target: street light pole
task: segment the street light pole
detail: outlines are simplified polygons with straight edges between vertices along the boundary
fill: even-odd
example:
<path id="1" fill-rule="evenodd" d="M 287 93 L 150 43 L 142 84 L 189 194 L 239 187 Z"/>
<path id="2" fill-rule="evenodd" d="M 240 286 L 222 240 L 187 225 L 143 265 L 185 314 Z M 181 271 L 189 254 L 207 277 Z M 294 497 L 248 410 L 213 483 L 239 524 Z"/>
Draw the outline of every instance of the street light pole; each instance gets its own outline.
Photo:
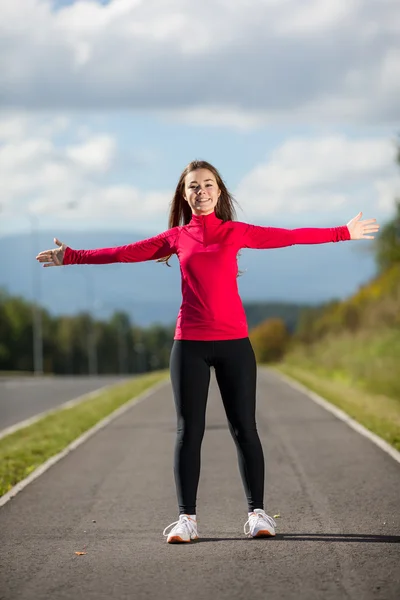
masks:
<path id="1" fill-rule="evenodd" d="M 120 321 L 118 324 L 118 340 L 119 374 L 122 375 L 127 374 L 129 370 L 128 365 L 128 354 L 126 342 L 126 333 L 124 329 L 123 325 Z"/>
<path id="2" fill-rule="evenodd" d="M 94 284 L 92 274 L 89 266 L 87 272 L 83 272 L 83 276 L 87 275 L 85 279 L 86 284 L 87 304 L 90 320 L 91 318 L 90 329 L 88 335 L 88 367 L 89 375 L 93 376 L 98 374 L 98 365 L 97 348 L 95 326 L 95 303 Z"/>
<path id="3" fill-rule="evenodd" d="M 34 375 L 39 376 L 43 374 L 43 339 L 42 316 L 42 312 L 40 304 L 41 294 L 41 285 L 40 272 L 37 265 L 33 261 L 31 274 L 32 278 L 32 363 Z M 36 216 L 30 213 L 24 213 L 28 218 L 30 225 L 30 234 L 32 253 L 34 257 L 38 250 L 37 245 L 37 223 Z M 0 204 L 0 212 L 3 212 L 3 206 Z"/>
<path id="4" fill-rule="evenodd" d="M 42 310 L 40 305 L 41 297 L 41 273 L 38 268 L 38 265 L 33 264 L 32 273 L 33 306 L 32 315 L 33 347 L 33 367 L 34 375 L 37 376 L 43 375 L 43 335 Z M 34 256 L 37 251 L 37 220 L 35 215 L 27 214 L 30 222 L 32 249 L 32 256 Z"/>
<path id="5" fill-rule="evenodd" d="M 32 342 L 33 367 L 34 375 L 42 375 L 44 370 L 43 351 L 43 329 L 41 301 L 42 290 L 41 281 L 41 272 L 34 261 L 32 267 L 32 293 L 33 297 L 32 310 L 32 330 L 33 344 Z M 38 251 L 38 218 L 34 213 L 22 211 L 22 216 L 26 216 L 30 224 L 30 233 L 32 252 L 33 257 Z M 75 209 L 78 204 L 74 201 L 70 201 L 63 206 L 68 210 Z M 3 207 L 0 203 L 0 212 L 3 212 Z"/>
<path id="6" fill-rule="evenodd" d="M 126 330 L 122 321 L 119 318 L 116 325 L 117 331 L 117 336 L 118 358 L 118 371 L 121 376 L 129 372 L 128 359 L 128 350 L 126 340 Z M 116 308 L 114 304 L 109 302 L 105 302 L 100 300 L 96 300 L 95 305 L 95 310 L 98 312 L 108 308 L 113 309 L 116 313 Z"/>

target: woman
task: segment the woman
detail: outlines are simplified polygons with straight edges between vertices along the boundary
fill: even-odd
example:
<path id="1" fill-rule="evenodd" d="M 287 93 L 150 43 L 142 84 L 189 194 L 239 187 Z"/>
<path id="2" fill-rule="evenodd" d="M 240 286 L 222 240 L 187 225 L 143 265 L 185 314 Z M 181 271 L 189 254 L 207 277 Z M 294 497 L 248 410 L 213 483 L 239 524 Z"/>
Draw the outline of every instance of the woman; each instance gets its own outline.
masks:
<path id="1" fill-rule="evenodd" d="M 255 422 L 256 382 L 256 362 L 249 338 L 245 312 L 238 292 L 237 279 L 238 272 L 237 255 L 241 248 L 267 249 L 300 244 L 316 244 L 357 239 L 373 239 L 379 228 L 375 219 L 361 221 L 361 212 L 345 226 L 329 228 L 305 228 L 292 230 L 257 226 L 235 221 L 233 199 L 216 169 L 206 161 L 193 161 L 184 170 L 179 180 L 171 206 L 168 230 L 154 237 L 121 247 L 90 250 L 73 250 L 55 239 L 58 248 L 40 253 L 36 259 L 47 267 L 74 264 L 97 264 L 159 260 L 167 262 L 172 254 L 178 254 L 182 276 L 182 303 L 178 315 L 170 362 L 170 372 L 177 414 L 177 434 L 174 462 L 174 470 L 180 517 L 163 531 L 168 543 L 187 542 L 198 538 L 196 515 L 196 500 L 200 469 L 200 451 L 205 425 L 205 416 L 210 376 L 210 367 L 214 367 L 231 433 L 237 447 L 239 466 L 248 504 L 248 517 L 243 531 L 250 537 L 275 536 L 275 522 L 264 510 L 264 457 Z"/>

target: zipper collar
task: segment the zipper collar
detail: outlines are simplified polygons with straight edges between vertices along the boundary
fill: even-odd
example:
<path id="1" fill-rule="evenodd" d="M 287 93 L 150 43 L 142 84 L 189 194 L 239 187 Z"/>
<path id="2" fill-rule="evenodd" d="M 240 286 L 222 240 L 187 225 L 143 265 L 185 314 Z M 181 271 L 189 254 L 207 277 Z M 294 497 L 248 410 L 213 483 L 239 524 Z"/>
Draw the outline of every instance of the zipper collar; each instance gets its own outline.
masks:
<path id="1" fill-rule="evenodd" d="M 223 221 L 216 216 L 215 211 L 206 215 L 198 215 L 192 214 L 191 220 L 189 224 L 191 226 L 199 227 L 199 226 L 203 228 L 207 227 L 207 228 L 219 225 Z"/>

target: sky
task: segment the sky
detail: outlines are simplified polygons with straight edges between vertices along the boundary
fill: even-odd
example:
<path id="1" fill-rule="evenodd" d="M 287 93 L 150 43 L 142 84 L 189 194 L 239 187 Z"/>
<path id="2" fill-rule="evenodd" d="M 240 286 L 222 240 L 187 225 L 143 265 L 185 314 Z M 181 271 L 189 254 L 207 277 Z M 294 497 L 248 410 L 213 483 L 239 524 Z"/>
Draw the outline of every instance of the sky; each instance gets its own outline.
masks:
<path id="1" fill-rule="evenodd" d="M 394 215 L 394 198 L 400 195 L 400 170 L 395 162 L 396 144 L 400 131 L 400 13 L 398 0 L 204 0 L 200 3 L 189 0 L 4 0 L 0 1 L 0 236 L 30 230 L 31 224 L 40 229 L 106 230 L 135 231 L 149 236 L 167 229 L 169 204 L 181 172 L 196 157 L 214 163 L 239 204 L 238 218 L 243 221 L 279 227 L 332 226 L 345 224 L 360 211 L 382 223 Z"/>

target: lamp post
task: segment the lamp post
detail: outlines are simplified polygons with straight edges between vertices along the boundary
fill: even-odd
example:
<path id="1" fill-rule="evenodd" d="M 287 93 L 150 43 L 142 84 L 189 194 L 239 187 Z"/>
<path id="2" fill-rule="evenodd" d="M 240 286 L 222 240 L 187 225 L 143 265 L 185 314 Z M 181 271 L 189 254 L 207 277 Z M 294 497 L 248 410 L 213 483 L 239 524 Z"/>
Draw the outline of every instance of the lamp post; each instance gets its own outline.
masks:
<path id="1" fill-rule="evenodd" d="M 40 304 L 41 292 L 41 285 L 40 272 L 36 264 L 32 261 L 32 270 L 31 272 L 32 280 L 32 358 L 33 372 L 35 376 L 39 376 L 43 374 L 43 342 L 42 313 Z M 30 224 L 30 233 L 32 256 L 34 256 L 37 250 L 37 217 L 29 212 L 21 215 L 26 216 Z M 0 203 L 0 212 L 4 212 L 4 207 Z"/>
<path id="2" fill-rule="evenodd" d="M 43 375 L 43 327 L 41 301 L 42 292 L 41 279 L 41 272 L 36 264 L 32 263 L 32 281 L 33 303 L 32 321 L 33 337 L 33 370 L 35 376 Z M 25 213 L 30 223 L 30 230 L 32 249 L 32 255 L 33 257 L 38 249 L 38 216 L 30 212 Z M 77 206 L 77 202 L 71 201 L 60 207 L 68 210 L 72 210 Z"/>
<path id="3" fill-rule="evenodd" d="M 145 346 L 141 340 L 138 340 L 134 345 L 134 349 L 138 356 L 137 366 L 138 370 L 139 373 L 143 373 L 145 370 Z"/>
<path id="4" fill-rule="evenodd" d="M 87 277 L 85 278 L 86 286 L 87 303 L 90 317 L 90 312 L 93 312 L 92 321 L 90 325 L 90 330 L 88 334 L 88 367 L 89 375 L 94 376 L 98 374 L 98 362 L 96 338 L 95 327 L 95 301 L 94 286 L 92 274 L 88 269 L 87 273 Z"/>
<path id="5" fill-rule="evenodd" d="M 88 375 L 93 376 L 98 374 L 98 361 L 96 337 L 94 320 L 95 318 L 96 305 L 94 283 L 94 278 L 89 265 L 84 265 L 82 269 L 74 271 L 76 272 L 74 273 L 83 278 L 84 282 L 86 312 L 87 310 L 88 315 L 91 320 L 87 334 L 87 353 Z"/>
<path id="6" fill-rule="evenodd" d="M 118 319 L 117 324 L 117 332 L 118 354 L 118 369 L 120 376 L 129 373 L 128 356 L 128 350 L 126 342 L 126 330 L 123 323 L 121 319 Z M 102 311 L 108 308 L 112 308 L 115 314 L 116 308 L 114 304 L 110 302 L 98 301 L 95 302 L 95 308 L 97 312 Z"/>
<path id="7" fill-rule="evenodd" d="M 32 258 L 32 269 L 31 273 L 32 279 L 32 296 L 33 300 L 32 307 L 32 354 L 33 372 L 35 376 L 42 376 L 44 371 L 43 350 L 43 327 L 41 301 L 42 291 L 40 266 Z M 38 250 L 38 216 L 28 211 L 23 211 L 18 214 L 28 219 L 30 226 L 30 233 L 32 256 L 33 258 Z M 69 210 L 73 209 L 77 206 L 77 202 L 71 201 L 60 207 Z M 4 212 L 4 207 L 0 204 L 0 212 Z"/>
<path id="8" fill-rule="evenodd" d="M 34 376 L 38 376 L 43 375 L 43 330 L 41 302 L 41 273 L 37 265 L 33 263 L 32 266 L 32 287 L 33 295 L 32 318 L 33 342 L 33 366 Z M 29 220 L 30 224 L 32 251 L 32 256 L 36 256 L 38 237 L 37 232 L 37 216 L 28 212 L 27 216 Z"/>

